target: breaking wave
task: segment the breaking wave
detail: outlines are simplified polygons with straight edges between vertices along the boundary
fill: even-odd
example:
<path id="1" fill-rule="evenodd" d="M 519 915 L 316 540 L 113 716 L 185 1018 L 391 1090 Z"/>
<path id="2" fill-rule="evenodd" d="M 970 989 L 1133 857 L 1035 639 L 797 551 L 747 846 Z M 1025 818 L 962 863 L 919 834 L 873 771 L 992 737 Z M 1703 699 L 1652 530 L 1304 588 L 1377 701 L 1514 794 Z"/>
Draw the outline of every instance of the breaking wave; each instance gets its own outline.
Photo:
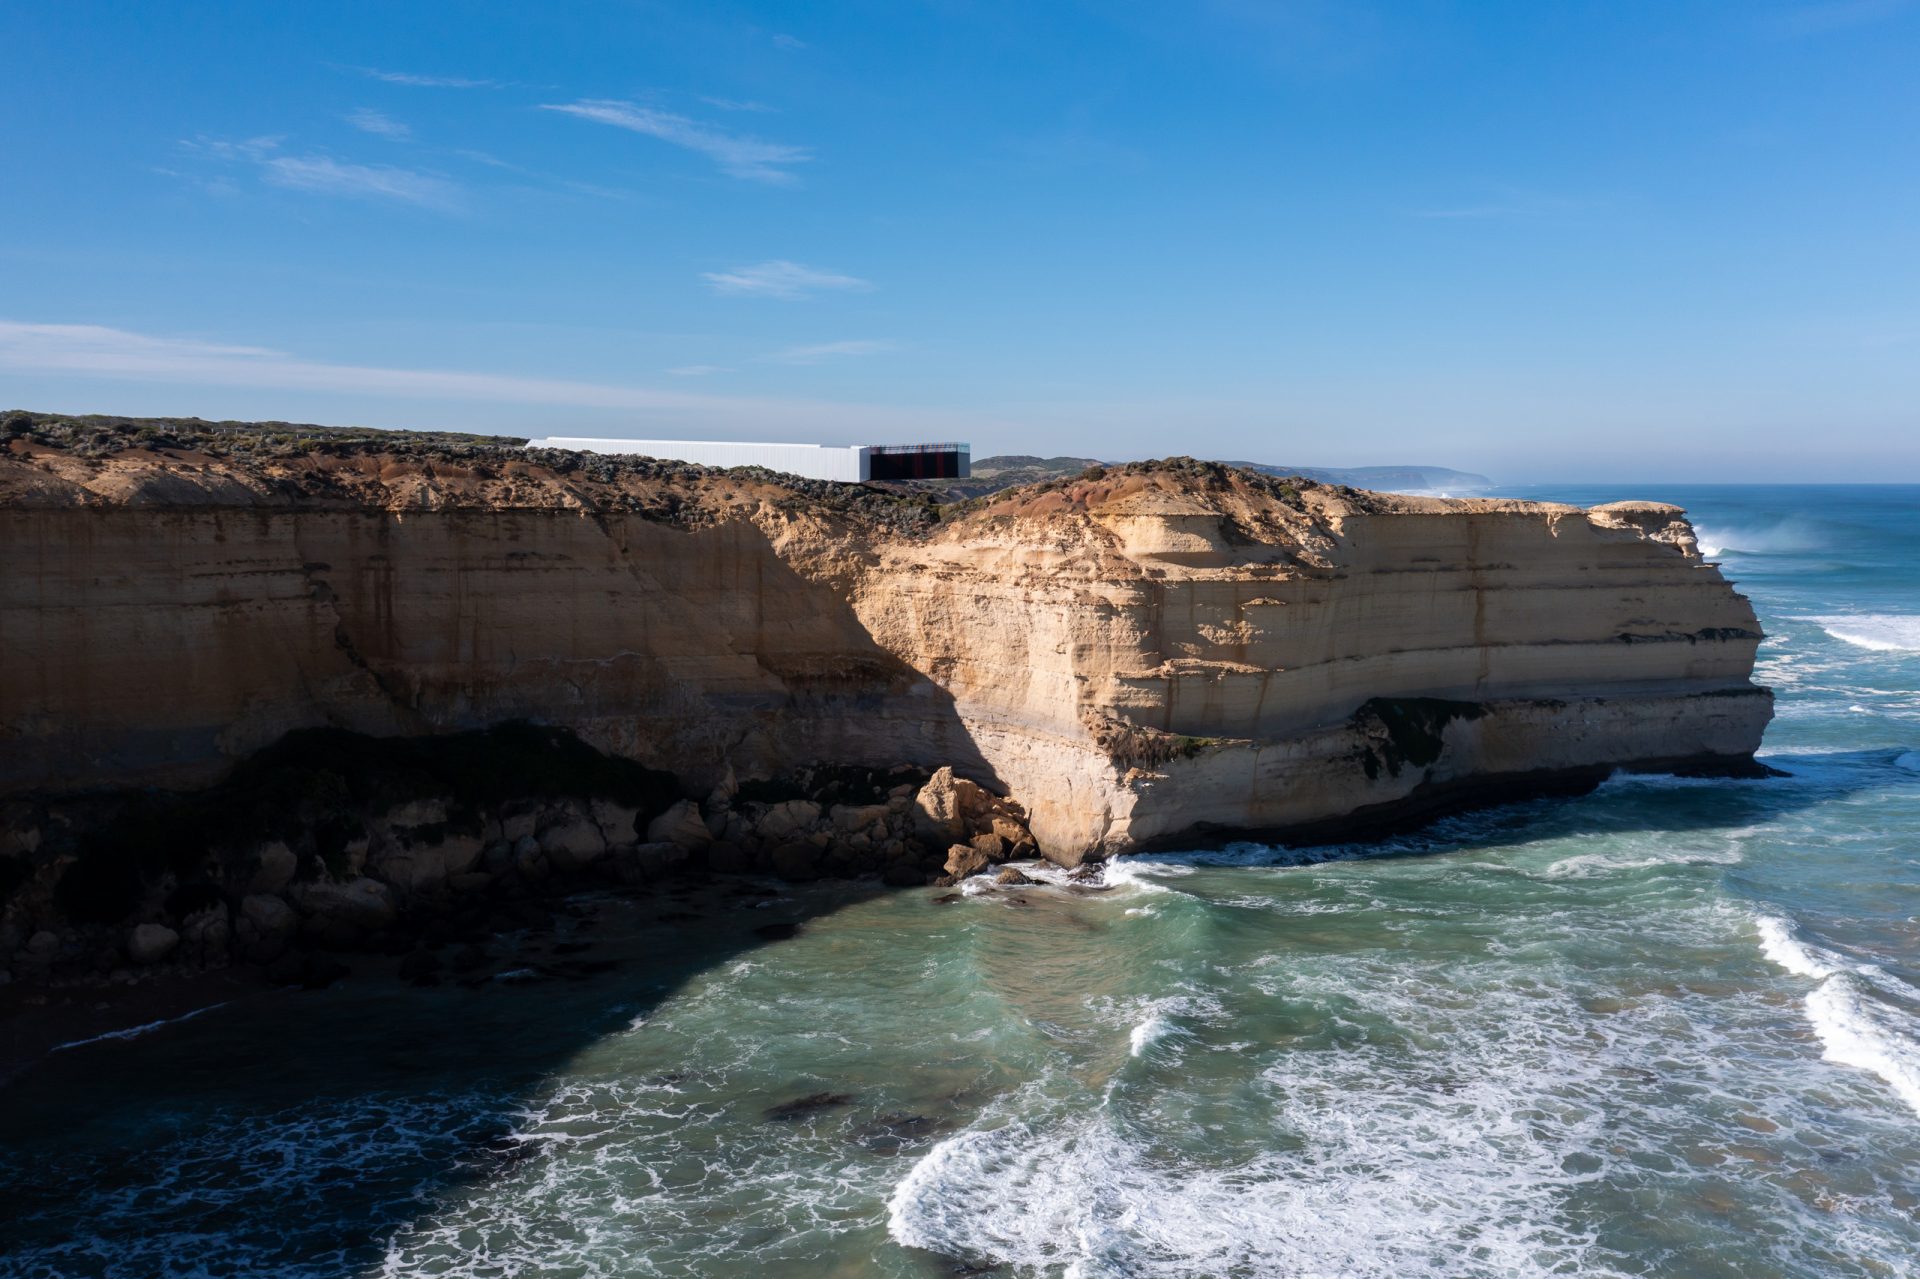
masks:
<path id="1" fill-rule="evenodd" d="M 1915 1112 L 1920 1114 L 1920 1014 L 1900 1008 L 1896 1001 L 1916 995 L 1876 966 L 1852 963 L 1837 953 L 1801 940 L 1791 925 L 1775 916 L 1761 915 L 1754 921 L 1765 957 L 1787 971 L 1820 983 L 1805 999 L 1806 1015 L 1822 1043 L 1825 1059 L 1879 1076 Z"/>
<path id="2" fill-rule="evenodd" d="M 1800 554 L 1825 549 L 1827 542 L 1820 530 L 1809 522 L 1793 520 L 1760 527 L 1731 526 L 1711 529 L 1696 522 L 1694 528 L 1700 553 L 1707 558 L 1738 555 L 1783 555 Z"/>
<path id="3" fill-rule="evenodd" d="M 1860 648 L 1883 652 L 1920 652 L 1920 616 L 1893 614 L 1817 615 L 1801 619 L 1814 622 L 1833 638 Z"/>

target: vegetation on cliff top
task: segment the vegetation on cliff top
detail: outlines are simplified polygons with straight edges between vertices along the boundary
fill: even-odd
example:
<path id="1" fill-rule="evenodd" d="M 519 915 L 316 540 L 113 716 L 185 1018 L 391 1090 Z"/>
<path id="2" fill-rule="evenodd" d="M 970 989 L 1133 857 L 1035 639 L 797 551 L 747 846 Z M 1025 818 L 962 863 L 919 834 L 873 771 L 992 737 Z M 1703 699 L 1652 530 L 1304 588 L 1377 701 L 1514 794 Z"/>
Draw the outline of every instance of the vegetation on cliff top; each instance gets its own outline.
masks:
<path id="1" fill-rule="evenodd" d="M 594 491 L 579 494 L 600 506 L 670 523 L 701 523 L 700 505 L 684 500 L 684 492 L 707 481 L 728 480 L 773 490 L 772 503 L 777 509 L 825 511 L 906 534 L 923 533 L 942 519 L 938 494 L 906 486 L 854 485 L 807 479 L 758 467 L 714 468 L 678 461 L 557 449 L 528 449 L 523 437 L 266 422 L 205 421 L 197 418 L 131 418 L 108 415 L 71 416 L 15 409 L 0 413 L 0 455 L 16 440 L 98 463 L 138 450 L 164 455 L 186 453 L 226 463 L 238 470 L 284 488 L 287 470 L 305 462 L 379 457 L 426 465 L 441 464 L 484 481 L 499 480 L 510 463 L 541 470 L 568 481 L 598 486 Z M 295 493 L 321 494 L 320 477 L 308 472 Z"/>
<path id="2" fill-rule="evenodd" d="M 759 486 L 777 510 L 828 512 L 907 536 L 922 535 L 942 522 L 977 512 L 1017 495 L 1024 501 L 1059 493 L 1090 494 L 1133 477 L 1174 476 L 1212 493 L 1235 489 L 1304 512 L 1306 490 L 1322 489 L 1353 502 L 1364 491 L 1184 456 L 1112 465 L 1076 458 L 989 458 L 975 480 L 851 484 L 807 479 L 758 467 L 714 468 L 674 460 L 529 447 L 524 437 L 286 423 L 56 414 L 15 409 L 0 413 L 0 456 L 16 441 L 100 464 L 129 453 L 216 460 L 293 497 L 329 496 L 331 463 L 347 470 L 353 459 L 384 458 L 439 469 L 439 479 L 463 475 L 480 482 L 503 481 L 511 463 L 567 481 L 571 492 L 600 506 L 670 523 L 698 524 L 713 514 L 693 491 L 716 480 Z"/>

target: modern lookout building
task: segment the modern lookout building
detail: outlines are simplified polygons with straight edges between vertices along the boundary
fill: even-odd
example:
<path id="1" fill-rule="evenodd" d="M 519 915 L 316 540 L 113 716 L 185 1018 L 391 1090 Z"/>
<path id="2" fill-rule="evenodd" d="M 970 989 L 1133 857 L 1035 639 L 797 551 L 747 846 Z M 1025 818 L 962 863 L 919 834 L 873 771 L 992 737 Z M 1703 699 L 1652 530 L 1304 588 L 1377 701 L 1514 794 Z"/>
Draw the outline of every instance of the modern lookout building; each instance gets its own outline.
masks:
<path id="1" fill-rule="evenodd" d="M 531 441 L 529 446 L 642 456 L 722 468 L 752 465 L 814 479 L 844 482 L 966 478 L 970 473 L 970 444 L 953 442 L 885 445 L 835 445 L 569 437 L 553 437 Z"/>

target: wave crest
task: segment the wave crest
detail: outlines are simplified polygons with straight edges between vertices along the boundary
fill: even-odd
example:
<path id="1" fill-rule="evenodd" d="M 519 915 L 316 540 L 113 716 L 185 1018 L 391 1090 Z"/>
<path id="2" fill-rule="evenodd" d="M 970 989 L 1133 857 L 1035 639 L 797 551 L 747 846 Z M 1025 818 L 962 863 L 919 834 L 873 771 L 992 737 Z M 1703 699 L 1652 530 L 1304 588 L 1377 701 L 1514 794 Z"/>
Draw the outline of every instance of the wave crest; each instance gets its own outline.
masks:
<path id="1" fill-rule="evenodd" d="M 1892 652 L 1920 651 L 1920 616 L 1895 614 L 1816 615 L 1802 619 L 1818 624 L 1831 637 L 1853 646 L 1873 651 Z"/>

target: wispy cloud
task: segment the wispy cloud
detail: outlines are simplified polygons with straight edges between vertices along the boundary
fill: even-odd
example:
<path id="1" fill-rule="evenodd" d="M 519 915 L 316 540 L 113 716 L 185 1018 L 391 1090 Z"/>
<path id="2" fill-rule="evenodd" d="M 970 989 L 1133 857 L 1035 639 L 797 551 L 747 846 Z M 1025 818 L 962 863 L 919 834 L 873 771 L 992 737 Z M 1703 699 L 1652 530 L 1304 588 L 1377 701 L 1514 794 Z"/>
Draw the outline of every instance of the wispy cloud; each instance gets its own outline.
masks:
<path id="1" fill-rule="evenodd" d="M 832 358 L 873 355 L 896 349 L 896 343 L 883 340 L 845 340 L 833 342 L 795 346 L 770 354 L 764 358 L 769 362 L 798 365 L 815 364 Z"/>
<path id="2" fill-rule="evenodd" d="M 774 260 L 723 272 L 706 272 L 701 275 L 712 290 L 721 294 L 797 299 L 821 291 L 871 290 L 871 283 L 860 278 L 810 267 L 786 260 Z"/>
<path id="3" fill-rule="evenodd" d="M 844 438 L 849 432 L 922 430 L 965 433 L 987 424 L 983 419 L 946 410 L 770 397 L 727 396 L 490 373 L 374 367 L 310 361 L 267 348 L 155 336 L 96 325 L 39 324 L 0 320 L 0 370 L 24 372 L 38 379 L 60 376 L 449 401 L 485 401 L 656 413 L 672 427 L 805 431 Z"/>
<path id="4" fill-rule="evenodd" d="M 752 113 L 775 113 L 778 109 L 766 104 L 750 100 L 737 100 L 720 97 L 702 96 L 699 101 L 721 110 Z"/>
<path id="5" fill-rule="evenodd" d="M 273 153 L 282 145 L 284 138 L 279 135 L 263 135 L 245 139 L 224 139 L 202 136 L 182 142 L 180 146 L 187 153 L 225 162 L 259 162 Z"/>
<path id="6" fill-rule="evenodd" d="M 263 163 L 265 181 L 281 187 L 349 197 L 395 201 L 450 212 L 461 207 L 461 191 L 455 184 L 437 176 L 394 166 L 344 163 L 322 155 L 288 156 L 271 157 Z"/>
<path id="7" fill-rule="evenodd" d="M 1818 35 L 1831 31 L 1869 25 L 1897 17 L 1914 9 L 1916 0 L 1826 0 L 1820 3 L 1803 4 L 1762 13 L 1758 20 L 1762 34 L 1790 39 Z"/>
<path id="8" fill-rule="evenodd" d="M 718 373 L 732 371 L 726 367 L 707 364 L 696 364 L 670 368 L 663 370 L 670 375 L 680 377 L 703 377 Z"/>
<path id="9" fill-rule="evenodd" d="M 253 166 L 264 183 L 284 188 L 346 197 L 396 202 L 448 212 L 457 211 L 464 206 L 464 190 L 457 184 L 436 174 L 391 165 L 365 165 L 341 161 L 323 154 L 290 154 L 282 151 L 282 138 L 264 136 L 241 140 L 201 138 L 181 144 L 186 152 L 226 164 Z"/>
<path id="10" fill-rule="evenodd" d="M 344 117 L 347 123 L 364 132 L 394 140 L 406 140 L 412 136 L 411 127 L 372 108 L 360 108 Z"/>
<path id="11" fill-rule="evenodd" d="M 792 35 L 784 33 L 775 33 L 771 38 L 773 44 L 778 47 L 793 51 L 807 50 L 810 46 L 806 41 Z"/>
<path id="12" fill-rule="evenodd" d="M 388 71 L 372 68 L 359 67 L 350 69 L 368 78 L 390 83 L 415 87 L 428 87 L 470 89 L 504 87 L 503 83 L 494 80 Z"/>
<path id="13" fill-rule="evenodd" d="M 813 159 L 807 148 L 769 142 L 677 115 L 618 100 L 590 99 L 564 104 L 542 104 L 542 108 L 632 131 L 706 155 L 725 173 L 738 178 L 778 185 L 791 184 L 797 180 L 790 167 Z"/>

